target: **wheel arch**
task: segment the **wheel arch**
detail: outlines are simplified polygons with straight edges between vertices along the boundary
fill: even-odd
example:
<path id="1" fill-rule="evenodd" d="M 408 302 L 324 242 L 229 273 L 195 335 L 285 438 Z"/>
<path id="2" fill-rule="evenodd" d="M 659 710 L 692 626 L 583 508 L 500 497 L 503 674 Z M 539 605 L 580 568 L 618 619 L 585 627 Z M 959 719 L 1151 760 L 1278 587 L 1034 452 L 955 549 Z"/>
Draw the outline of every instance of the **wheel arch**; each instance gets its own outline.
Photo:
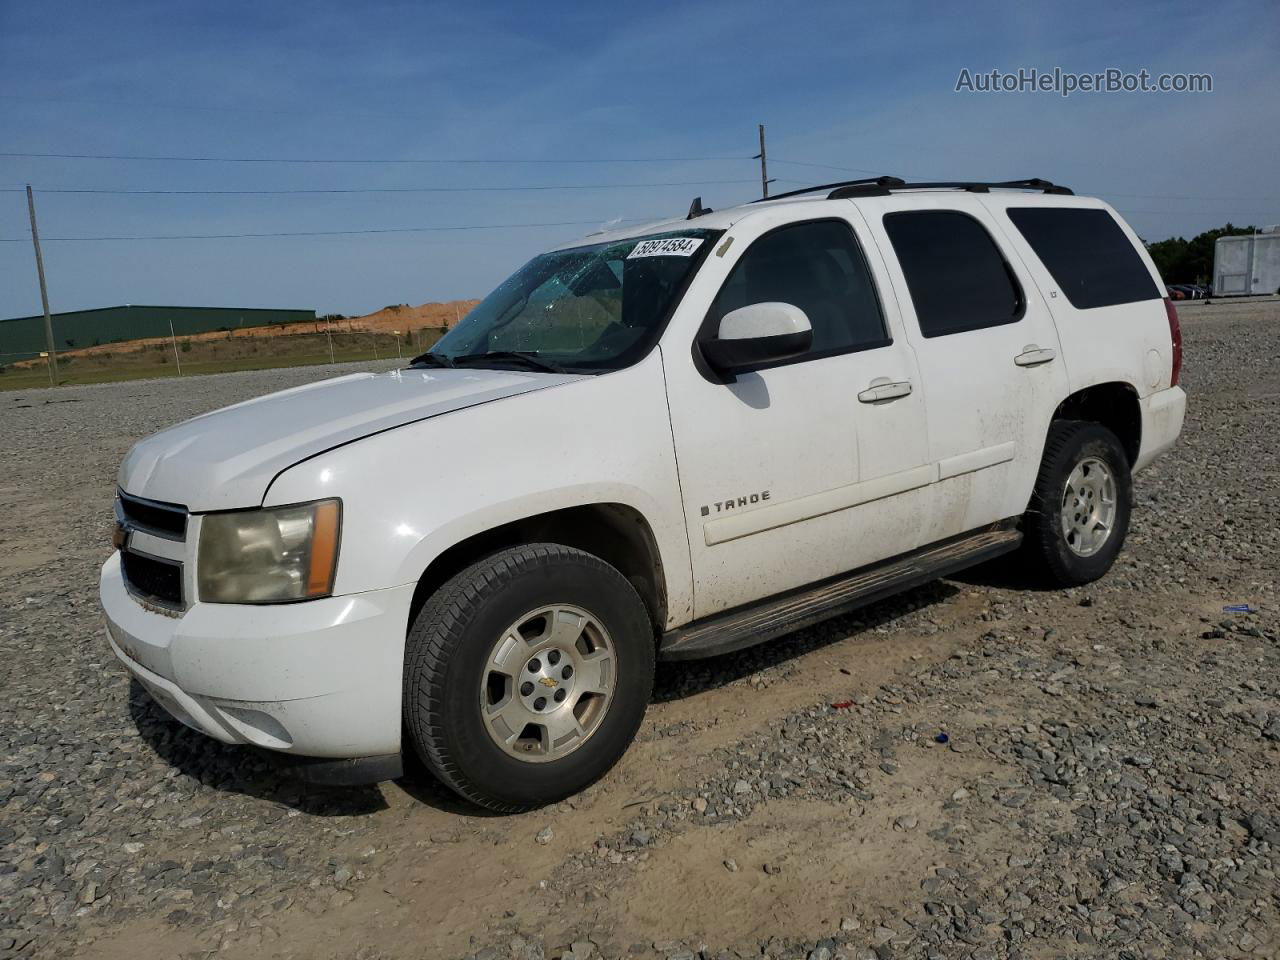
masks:
<path id="1" fill-rule="evenodd" d="M 1122 381 L 1110 381 L 1082 388 L 1069 395 L 1057 406 L 1050 420 L 1049 429 L 1056 420 L 1081 420 L 1095 422 L 1112 431 L 1118 438 L 1125 452 L 1131 468 L 1137 463 L 1142 444 L 1142 419 L 1139 393 L 1133 385 Z"/>
<path id="2" fill-rule="evenodd" d="M 657 636 L 666 623 L 668 598 L 665 572 L 657 540 L 650 524 L 640 511 L 629 505 L 615 502 L 601 502 L 561 508 L 516 519 L 467 536 L 438 553 L 419 577 L 410 608 L 409 621 L 410 625 L 428 597 L 453 576 L 477 560 L 508 547 L 537 542 L 554 543 L 591 553 L 617 569 L 635 588 L 644 603 Z"/>

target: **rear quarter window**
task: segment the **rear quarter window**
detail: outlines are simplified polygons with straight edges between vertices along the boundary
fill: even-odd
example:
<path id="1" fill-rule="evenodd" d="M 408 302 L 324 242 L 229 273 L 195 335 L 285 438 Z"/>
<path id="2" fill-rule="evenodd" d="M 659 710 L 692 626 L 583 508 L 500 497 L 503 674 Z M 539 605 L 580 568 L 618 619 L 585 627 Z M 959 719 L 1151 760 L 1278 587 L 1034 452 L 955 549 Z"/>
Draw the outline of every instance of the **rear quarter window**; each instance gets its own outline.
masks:
<path id="1" fill-rule="evenodd" d="M 1161 298 L 1161 294 L 1134 245 L 1108 211 L 1098 209 L 1032 207 L 1018 208 L 1007 208 L 1007 215 L 1042 262 L 1073 307 L 1081 310 Z"/>

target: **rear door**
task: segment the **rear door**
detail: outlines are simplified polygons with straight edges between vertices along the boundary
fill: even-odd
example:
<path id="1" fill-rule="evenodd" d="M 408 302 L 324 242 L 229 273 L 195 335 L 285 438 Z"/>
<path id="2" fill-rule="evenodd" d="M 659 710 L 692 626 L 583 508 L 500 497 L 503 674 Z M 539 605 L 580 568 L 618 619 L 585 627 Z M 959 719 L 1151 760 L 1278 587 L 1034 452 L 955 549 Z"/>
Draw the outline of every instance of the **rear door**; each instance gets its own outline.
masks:
<path id="1" fill-rule="evenodd" d="M 814 219 L 796 222 L 793 208 L 764 209 L 728 232 L 704 265 L 681 307 L 685 323 L 674 323 L 663 341 L 663 354 L 695 583 L 695 616 L 701 617 L 834 575 L 917 547 L 931 480 L 925 416 L 914 354 L 906 342 L 881 258 L 869 243 L 865 227 L 848 201 L 809 205 Z M 784 301 L 805 310 L 815 333 L 809 354 L 738 375 L 735 382 L 721 382 L 700 363 L 696 340 L 716 330 L 723 314 L 750 303 Z"/>
<path id="2" fill-rule="evenodd" d="M 1024 512 L 1030 496 L 1052 413 L 1066 391 L 1067 378 L 1054 322 L 1035 284 L 982 203 L 967 195 L 933 193 L 859 202 L 885 252 L 897 296 L 903 307 L 907 335 L 918 359 L 926 401 L 930 455 L 938 476 L 924 542 L 940 540 Z"/>

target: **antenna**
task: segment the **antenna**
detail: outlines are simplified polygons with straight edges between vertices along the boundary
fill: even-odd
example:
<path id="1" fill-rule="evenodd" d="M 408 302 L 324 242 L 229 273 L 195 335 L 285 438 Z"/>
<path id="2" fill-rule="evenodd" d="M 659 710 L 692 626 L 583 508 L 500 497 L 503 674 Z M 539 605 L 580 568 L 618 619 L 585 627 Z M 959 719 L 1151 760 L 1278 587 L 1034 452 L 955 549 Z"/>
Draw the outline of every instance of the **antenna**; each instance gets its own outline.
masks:
<path id="1" fill-rule="evenodd" d="M 702 201 L 700 196 L 694 198 L 690 206 L 686 219 L 692 220 L 703 215 L 709 214 L 714 211 L 710 208 L 706 208 L 702 206 Z"/>

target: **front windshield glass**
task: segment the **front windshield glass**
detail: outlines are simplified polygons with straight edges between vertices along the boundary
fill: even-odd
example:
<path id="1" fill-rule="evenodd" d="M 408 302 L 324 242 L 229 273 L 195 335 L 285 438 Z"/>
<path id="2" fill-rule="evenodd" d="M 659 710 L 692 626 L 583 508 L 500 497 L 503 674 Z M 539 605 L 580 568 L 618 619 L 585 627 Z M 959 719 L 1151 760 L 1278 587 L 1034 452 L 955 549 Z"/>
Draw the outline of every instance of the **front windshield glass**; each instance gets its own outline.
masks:
<path id="1" fill-rule="evenodd" d="M 718 231 L 684 230 L 554 251 L 534 258 L 491 293 L 425 355 L 414 362 L 464 366 L 520 366 L 588 372 L 617 369 L 635 362 L 652 347 L 687 280 L 705 256 Z"/>

